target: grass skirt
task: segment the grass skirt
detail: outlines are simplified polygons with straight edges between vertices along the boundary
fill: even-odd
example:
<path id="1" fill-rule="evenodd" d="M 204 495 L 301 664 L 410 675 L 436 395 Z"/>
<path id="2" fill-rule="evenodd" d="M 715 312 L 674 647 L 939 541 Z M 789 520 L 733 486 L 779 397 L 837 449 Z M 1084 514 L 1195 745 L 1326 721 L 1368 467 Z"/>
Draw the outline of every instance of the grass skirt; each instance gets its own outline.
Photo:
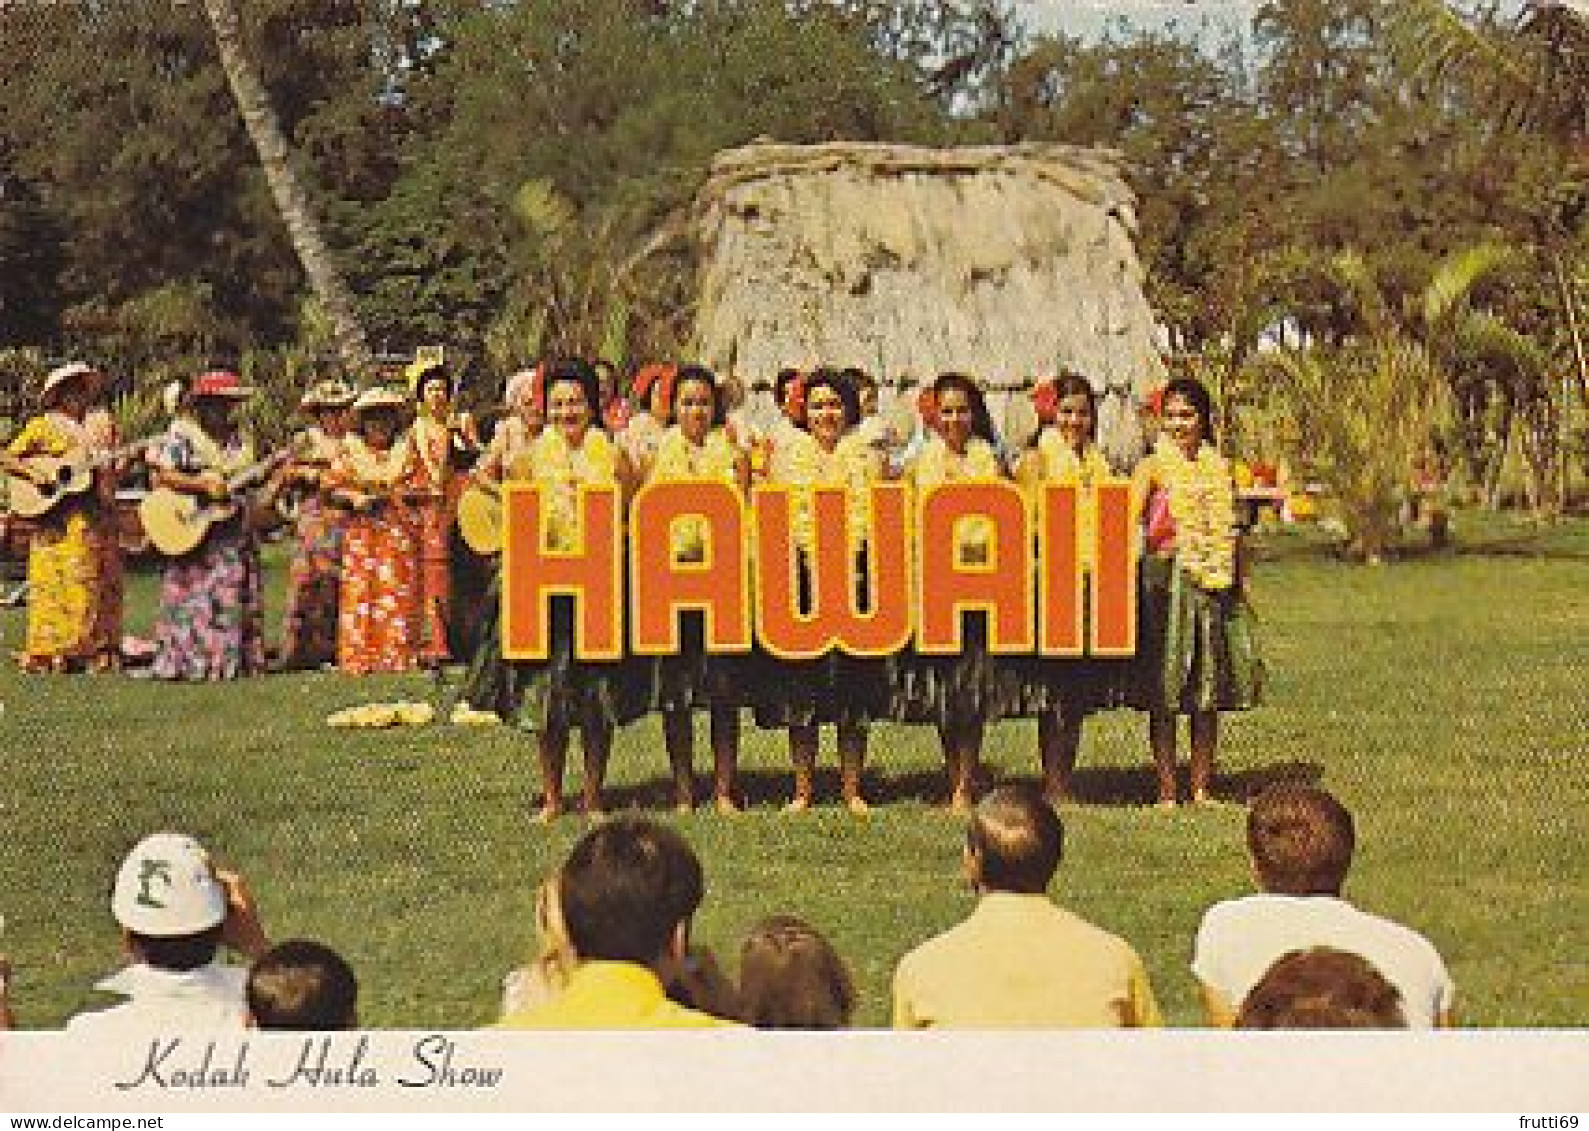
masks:
<path id="1" fill-rule="evenodd" d="M 1139 709 L 1166 714 L 1246 710 L 1259 704 L 1264 672 L 1256 641 L 1255 617 L 1244 595 L 1236 589 L 1212 592 L 1198 588 L 1169 558 L 1144 557 L 1140 573 L 1139 643 L 1131 705 Z"/>
<path id="2" fill-rule="evenodd" d="M 556 595 L 551 602 L 550 653 L 545 660 L 509 661 L 502 656 L 500 574 L 491 583 L 480 623 L 480 637 L 459 697 L 475 710 L 495 712 L 506 722 L 533 733 L 574 727 L 609 730 L 642 717 L 650 707 L 652 664 L 640 658 L 628 657 L 615 661 L 586 661 L 574 657 L 574 606 L 571 598 Z"/>
<path id="3" fill-rule="evenodd" d="M 891 697 L 890 674 L 893 662 L 889 657 L 855 656 L 836 650 L 808 660 L 782 659 L 759 648 L 744 663 L 749 677 L 748 696 L 757 726 L 765 728 L 835 724 L 851 727 L 888 717 Z M 809 612 L 811 599 L 809 570 L 802 554 L 796 559 L 799 609 Z M 862 608 L 867 598 L 868 583 L 864 557 L 857 563 L 856 578 Z"/>
<path id="4" fill-rule="evenodd" d="M 745 683 L 750 657 L 743 653 L 710 653 L 705 650 L 705 617 L 700 610 L 687 610 L 680 622 L 680 649 L 677 653 L 657 657 L 655 661 L 655 709 L 668 713 L 721 707 L 738 708 L 746 702 L 748 696 Z"/>
<path id="5" fill-rule="evenodd" d="M 893 690 L 890 716 L 897 722 L 945 726 L 956 720 L 979 719 L 986 722 L 1021 715 L 1026 697 L 1022 668 L 1029 663 L 1030 657 L 993 655 L 988 649 L 988 629 L 986 613 L 978 611 L 965 616 L 961 652 L 950 654 L 923 654 L 912 649 L 900 655 L 893 678 Z"/>

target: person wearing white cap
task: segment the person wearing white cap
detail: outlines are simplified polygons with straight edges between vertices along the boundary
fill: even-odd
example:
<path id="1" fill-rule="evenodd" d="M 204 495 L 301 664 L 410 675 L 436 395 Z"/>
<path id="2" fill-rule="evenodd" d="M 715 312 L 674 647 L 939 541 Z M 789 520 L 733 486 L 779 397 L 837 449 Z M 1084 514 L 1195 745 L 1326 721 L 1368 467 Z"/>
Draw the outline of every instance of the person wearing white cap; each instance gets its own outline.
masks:
<path id="1" fill-rule="evenodd" d="M 101 608 L 107 601 L 119 607 L 117 587 L 106 577 L 108 556 L 118 551 L 115 528 L 113 468 L 104 465 L 105 447 L 114 445 L 113 433 L 108 440 L 90 427 L 90 413 L 102 397 L 103 380 L 97 370 L 78 362 L 54 368 L 47 376 L 40 393 L 42 412 L 30 419 L 0 455 L 0 469 L 31 486 L 42 500 L 53 500 L 39 516 L 31 539 L 28 564 L 29 608 L 25 646 L 18 658 L 24 670 L 64 672 L 80 664 L 104 669 L 114 665 L 120 635 L 114 608 Z M 89 470 L 87 476 L 65 475 L 52 468 L 56 460 Z"/>
<path id="2" fill-rule="evenodd" d="M 96 989 L 125 997 L 125 1002 L 107 1009 L 80 1013 L 69 1019 L 65 1028 L 72 1033 L 99 1033 L 132 1030 L 172 1033 L 242 1029 L 246 1024 L 246 967 L 226 965 L 219 956 L 223 946 L 250 960 L 265 952 L 269 945 L 251 897 L 237 875 L 216 869 L 204 848 L 190 836 L 165 831 L 144 838 L 130 852 L 118 870 L 110 908 L 122 930 L 124 947 L 133 962 L 96 984 Z"/>
<path id="3" fill-rule="evenodd" d="M 230 680 L 264 671 L 263 604 L 258 546 L 245 506 L 234 515 L 212 525 L 199 546 L 187 553 L 167 559 L 163 570 L 152 673 L 156 678 L 172 680 Z M 195 496 L 205 503 L 226 503 L 232 499 L 232 483 L 255 464 L 254 444 L 239 428 L 236 409 L 254 393 L 235 373 L 216 369 L 197 376 L 188 387 L 184 409 L 151 457 L 154 485 Z"/>

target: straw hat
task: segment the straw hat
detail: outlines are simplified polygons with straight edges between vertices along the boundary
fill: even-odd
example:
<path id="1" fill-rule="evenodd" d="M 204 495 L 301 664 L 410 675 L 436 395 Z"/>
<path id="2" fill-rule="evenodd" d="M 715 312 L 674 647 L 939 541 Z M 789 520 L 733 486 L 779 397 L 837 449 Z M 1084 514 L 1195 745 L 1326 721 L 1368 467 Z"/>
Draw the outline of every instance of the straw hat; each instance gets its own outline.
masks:
<path id="1" fill-rule="evenodd" d="M 407 407 L 409 401 L 399 391 L 388 387 L 377 386 L 366 390 L 357 397 L 352 406 L 355 412 L 363 413 L 379 409 L 402 409 Z"/>
<path id="2" fill-rule="evenodd" d="M 58 367 L 50 371 L 45 378 L 40 395 L 42 400 L 50 402 L 62 388 L 70 383 L 99 375 L 99 371 L 88 365 L 78 362 L 72 362 Z"/>
<path id="3" fill-rule="evenodd" d="M 299 403 L 299 407 L 303 409 L 332 408 L 345 408 L 354 404 L 358 397 L 357 391 L 346 382 L 335 379 L 318 381 L 305 392 Z"/>

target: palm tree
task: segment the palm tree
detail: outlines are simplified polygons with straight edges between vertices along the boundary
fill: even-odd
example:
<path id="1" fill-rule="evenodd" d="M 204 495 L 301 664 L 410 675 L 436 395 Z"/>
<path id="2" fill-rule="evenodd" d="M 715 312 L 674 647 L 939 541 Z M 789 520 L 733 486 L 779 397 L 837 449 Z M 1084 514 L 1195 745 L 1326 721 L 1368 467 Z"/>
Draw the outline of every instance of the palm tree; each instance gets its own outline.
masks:
<path id="1" fill-rule="evenodd" d="M 344 364 L 360 374 L 373 371 L 373 359 L 365 333 L 357 319 L 349 293 L 327 247 L 305 187 L 292 166 L 289 148 L 268 94 L 252 62 L 241 29 L 238 13 L 231 0 L 203 0 L 203 5 L 231 91 L 293 245 L 318 300 L 332 324 L 336 343 Z"/>

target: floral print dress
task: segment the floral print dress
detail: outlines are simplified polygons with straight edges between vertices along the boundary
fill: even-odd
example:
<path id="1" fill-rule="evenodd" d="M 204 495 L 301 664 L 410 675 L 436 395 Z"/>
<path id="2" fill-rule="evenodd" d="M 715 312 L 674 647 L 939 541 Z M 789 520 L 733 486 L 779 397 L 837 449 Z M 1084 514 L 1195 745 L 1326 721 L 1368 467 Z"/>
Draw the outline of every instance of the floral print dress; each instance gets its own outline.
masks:
<path id="1" fill-rule="evenodd" d="M 264 670 L 262 576 L 257 541 L 242 514 L 214 525 L 196 550 L 167 560 L 162 575 L 159 612 L 155 630 L 154 676 L 161 679 L 199 681 L 228 680 L 255 674 Z M 253 446 L 242 438 L 222 445 L 210 437 L 191 419 L 179 418 L 154 454 L 156 465 L 191 476 L 215 471 L 230 478 L 253 462 Z"/>

